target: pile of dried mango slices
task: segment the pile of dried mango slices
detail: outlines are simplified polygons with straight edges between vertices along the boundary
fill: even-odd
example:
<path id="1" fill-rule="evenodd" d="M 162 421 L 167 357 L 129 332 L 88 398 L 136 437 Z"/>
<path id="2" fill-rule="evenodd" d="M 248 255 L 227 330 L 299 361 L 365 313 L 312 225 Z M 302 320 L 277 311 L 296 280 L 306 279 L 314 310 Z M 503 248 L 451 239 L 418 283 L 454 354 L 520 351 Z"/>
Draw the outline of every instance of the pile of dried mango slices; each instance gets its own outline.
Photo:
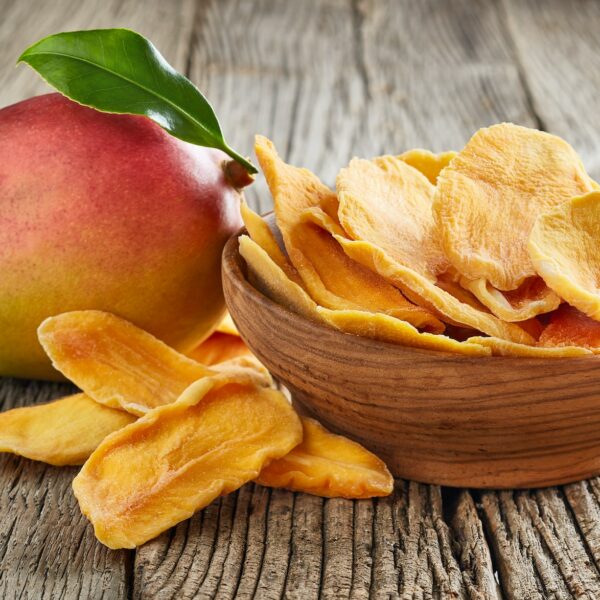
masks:
<path id="1" fill-rule="evenodd" d="M 383 462 L 360 445 L 326 430 L 315 420 L 298 417 L 285 395 L 273 387 L 270 375 L 249 352 L 230 324 L 226 323 L 191 355 L 207 362 L 222 361 L 208 366 L 181 354 L 129 322 L 101 311 L 74 311 L 49 318 L 39 327 L 38 339 L 56 367 L 83 392 L 36 406 L 17 408 L 0 414 L 0 451 L 10 452 L 58 466 L 84 464 L 72 485 L 82 512 L 91 520 L 97 538 L 110 548 L 130 548 L 140 545 L 203 508 L 219 496 L 235 490 L 250 481 L 329 497 L 364 498 L 388 495 L 393 490 L 393 479 Z"/>
<path id="2" fill-rule="evenodd" d="M 566 141 L 544 132 L 506 123 L 479 130 L 460 152 L 436 154 L 416 149 L 397 156 L 383 156 L 368 160 L 355 158 L 337 175 L 335 192 L 327 187 L 312 172 L 284 163 L 268 139 L 257 136 L 256 151 L 274 200 L 276 223 L 282 239 L 280 246 L 267 223 L 243 205 L 247 235 L 239 237 L 240 252 L 246 261 L 251 282 L 271 299 L 307 317 L 348 333 L 394 342 L 410 347 L 459 353 L 472 356 L 567 357 L 596 354 L 600 348 L 600 188 L 589 176 L 577 154 Z"/>

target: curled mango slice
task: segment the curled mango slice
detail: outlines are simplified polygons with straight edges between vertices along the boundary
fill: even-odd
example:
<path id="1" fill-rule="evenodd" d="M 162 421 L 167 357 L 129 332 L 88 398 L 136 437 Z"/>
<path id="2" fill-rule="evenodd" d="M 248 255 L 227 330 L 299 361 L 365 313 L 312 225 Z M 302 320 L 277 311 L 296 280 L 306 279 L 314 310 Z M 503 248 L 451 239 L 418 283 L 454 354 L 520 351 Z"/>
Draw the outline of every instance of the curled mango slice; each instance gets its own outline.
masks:
<path id="1" fill-rule="evenodd" d="M 474 355 L 490 355 L 488 349 L 473 343 L 467 344 L 452 339 L 445 336 L 419 332 L 416 328 L 404 321 L 387 315 L 355 310 L 332 310 L 318 306 L 302 288 L 290 280 L 261 247 L 246 236 L 240 236 L 240 253 L 247 262 L 253 284 L 266 295 L 276 302 L 285 306 L 307 318 L 325 323 L 344 332 L 403 344 L 412 347 L 435 349 L 442 351 L 452 351 Z"/>
<path id="2" fill-rule="evenodd" d="M 215 331 L 212 335 L 193 350 L 186 355 L 196 361 L 205 365 L 214 365 L 237 357 L 246 356 L 250 356 L 251 352 L 242 339 L 237 335 Z"/>
<path id="3" fill-rule="evenodd" d="M 135 421 L 136 417 L 122 411 L 101 405 L 84 394 L 80 393 L 43 404 L 18 408 L 0 413 L 0 452 L 8 452 L 57 466 L 74 465 L 82 465 L 105 437 Z"/>
<path id="4" fill-rule="evenodd" d="M 337 176 L 336 183 L 339 199 L 339 221 L 351 239 L 374 242 L 395 261 L 410 268 L 429 280 L 435 282 L 438 274 L 445 272 L 449 265 L 442 248 L 431 208 L 435 189 L 428 179 L 417 170 L 398 158 L 384 155 L 373 160 L 353 159 L 347 168 L 342 169 Z"/>
<path id="5" fill-rule="evenodd" d="M 435 154 L 428 150 L 420 149 L 413 149 L 403 153 L 398 156 L 399 159 L 405 162 L 420 172 L 434 185 L 436 185 L 439 174 L 450 162 L 456 156 L 456 152 L 450 151 Z"/>
<path id="6" fill-rule="evenodd" d="M 489 348 L 494 356 L 524 357 L 535 358 L 561 358 L 582 356 L 592 354 L 589 350 L 585 348 L 576 346 L 548 347 L 527 345 L 516 343 L 493 337 L 483 337 L 475 336 L 467 339 L 468 342 L 475 343 Z"/>
<path id="7" fill-rule="evenodd" d="M 88 459 L 73 483 L 73 489 L 82 511 L 92 521 L 97 539 L 111 548 L 133 548 L 154 537 L 207 505 L 220 495 L 228 493 L 257 477 L 263 467 L 272 460 L 284 456 L 302 440 L 302 427 L 299 419 L 284 395 L 275 390 L 248 385 L 233 384 L 221 385 L 218 378 L 206 378 L 191 385 L 175 403 L 153 409 L 140 419 L 106 438 Z"/>
<path id="8" fill-rule="evenodd" d="M 491 286 L 489 282 L 483 279 L 472 281 L 462 277 L 460 281 L 462 286 L 471 292 L 484 305 L 489 308 L 494 315 L 501 319 L 511 322 L 520 322 L 554 310 L 560 305 L 561 298 L 547 286 L 540 277 L 532 277 L 527 279 L 515 290 L 502 292 Z"/>
<path id="9" fill-rule="evenodd" d="M 564 303 L 559 309 L 552 314 L 549 323 L 540 335 L 539 344 L 546 347 L 577 346 L 587 348 L 596 353 L 600 351 L 600 322 L 589 317 L 577 309 Z"/>
<path id="10" fill-rule="evenodd" d="M 65 313 L 45 320 L 37 330 L 40 342 L 56 368 L 96 401 L 113 408 L 120 408 L 134 414 L 140 415 L 155 407 L 173 402 L 194 381 L 221 372 L 223 376 L 245 378 L 266 385 L 270 384 L 270 378 L 264 370 L 260 371 L 253 366 L 243 367 L 244 363 L 226 363 L 211 369 L 179 353 L 151 335 L 128 322 L 109 313 L 89 310 Z M 242 358 L 247 365 L 253 365 L 252 360 Z"/>
<path id="11" fill-rule="evenodd" d="M 571 305 L 575 307 L 593 319 L 600 320 L 600 191 L 595 191 L 584 196 L 573 198 L 539 215 L 533 227 L 529 241 L 529 252 L 536 270 L 548 285 Z"/>
<path id="12" fill-rule="evenodd" d="M 438 180 L 433 209 L 442 234 L 443 246 L 450 261 L 458 272 L 470 280 L 486 279 L 496 289 L 505 291 L 517 289 L 527 278 L 537 275 L 527 251 L 527 242 L 536 217 L 547 210 L 571 198 L 592 190 L 592 181 L 587 174 L 580 159 L 570 145 L 558 137 L 532 129 L 505 123 L 479 130 L 441 173 Z"/>
<path id="13" fill-rule="evenodd" d="M 393 489 L 394 481 L 385 464 L 378 458 L 359 444 L 341 436 L 333 434 L 313 419 L 302 418 L 303 441 L 284 457 L 272 462 L 262 470 L 257 482 L 264 486 L 279 487 L 326 497 L 341 497 L 351 499 L 368 498 L 389 495 Z"/>
<path id="14" fill-rule="evenodd" d="M 257 153 L 274 199 L 276 218 L 281 230 L 289 258 L 300 276 L 304 288 L 318 304 L 331 309 L 354 309 L 389 314 L 405 320 L 418 327 L 434 331 L 443 331 L 443 324 L 428 311 L 414 305 L 404 298 L 400 291 L 377 274 L 349 258 L 326 228 L 321 227 L 321 221 L 325 219 L 343 232 L 337 221 L 337 197 L 310 172 L 287 164 L 279 158 L 273 144 L 257 144 Z M 289 271 L 278 250 L 266 236 L 257 234 L 265 243 L 259 242 L 276 263 L 289 275 Z M 415 172 L 420 177 L 429 185 L 423 176 Z"/>

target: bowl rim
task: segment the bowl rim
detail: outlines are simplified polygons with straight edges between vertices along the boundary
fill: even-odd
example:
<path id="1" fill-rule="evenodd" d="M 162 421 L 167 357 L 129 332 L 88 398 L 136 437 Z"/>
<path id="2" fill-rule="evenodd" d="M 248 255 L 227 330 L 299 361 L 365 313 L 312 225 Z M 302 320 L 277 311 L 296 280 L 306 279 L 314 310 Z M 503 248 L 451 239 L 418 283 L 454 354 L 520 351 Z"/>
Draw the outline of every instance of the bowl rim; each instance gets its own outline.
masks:
<path id="1" fill-rule="evenodd" d="M 348 336 L 381 351 L 390 350 L 400 350 L 446 361 L 455 361 L 461 363 L 489 365 L 492 360 L 497 366 L 501 363 L 508 365 L 517 363 L 523 365 L 524 361 L 531 365 L 567 365 L 600 360 L 600 355 L 594 354 L 572 357 L 529 357 L 507 356 L 475 356 L 448 351 L 444 351 L 413 347 L 401 344 L 358 335 L 342 331 L 323 323 L 316 322 L 276 302 L 255 287 L 249 282 L 245 272 L 247 268 L 245 261 L 239 252 L 238 238 L 243 235 L 248 235 L 247 228 L 243 227 L 229 238 L 223 249 L 221 267 L 223 280 L 227 275 L 246 294 L 250 295 L 268 311 L 275 312 L 288 320 L 302 323 L 307 327 L 316 330 L 326 330 L 329 335 L 339 336 L 340 341 Z M 227 308 L 235 323 L 235 318 L 227 303 Z M 271 212 L 263 216 L 270 216 Z"/>

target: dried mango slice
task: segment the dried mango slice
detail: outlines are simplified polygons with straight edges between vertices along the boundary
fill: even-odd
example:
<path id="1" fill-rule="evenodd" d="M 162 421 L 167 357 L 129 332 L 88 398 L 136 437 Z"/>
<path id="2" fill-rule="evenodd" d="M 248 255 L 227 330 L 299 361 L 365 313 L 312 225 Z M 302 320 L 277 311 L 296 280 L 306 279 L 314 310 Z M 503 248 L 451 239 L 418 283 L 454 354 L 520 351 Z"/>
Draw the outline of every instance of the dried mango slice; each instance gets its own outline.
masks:
<path id="1" fill-rule="evenodd" d="M 467 342 L 475 343 L 491 349 L 493 356 L 523 357 L 538 358 L 560 358 L 584 356 L 593 354 L 588 349 L 576 346 L 550 347 L 534 346 L 516 343 L 493 337 L 485 337 L 476 336 L 468 338 Z"/>
<path id="2" fill-rule="evenodd" d="M 465 342 L 461 342 L 440 334 L 421 333 L 408 323 L 384 314 L 369 313 L 353 310 L 330 310 L 317 306 L 317 311 L 323 320 L 335 328 L 348 333 L 400 344 L 410 347 L 456 353 L 473 356 L 486 356 L 490 354 L 489 349 L 469 340 Z"/>
<path id="3" fill-rule="evenodd" d="M 231 335 L 235 336 L 239 336 L 239 332 L 236 327 L 230 314 L 226 312 L 226 314 L 218 325 L 216 330 L 217 332 Z"/>
<path id="4" fill-rule="evenodd" d="M 339 202 L 339 221 L 351 239 L 369 241 L 377 244 L 395 261 L 410 268 L 432 282 L 436 281 L 437 276 L 447 270 L 449 265 L 441 246 L 440 239 L 431 209 L 435 188 L 420 172 L 396 157 L 384 156 L 373 160 L 353 159 L 348 166 L 340 171 L 336 180 Z"/>
<path id="5" fill-rule="evenodd" d="M 457 153 L 453 151 L 448 151 L 436 154 L 424 149 L 412 149 L 401 154 L 397 157 L 419 171 L 434 185 L 436 185 L 437 179 L 441 171 L 447 166 Z"/>
<path id="6" fill-rule="evenodd" d="M 206 378 L 191 385 L 175 403 L 154 409 L 137 421 L 107 437 L 89 458 L 73 482 L 73 489 L 82 511 L 92 522 L 97 538 L 110 548 L 133 548 L 153 538 L 207 505 L 220 495 L 228 493 L 256 478 L 265 465 L 291 451 L 302 439 L 302 427 L 299 419 L 284 395 L 275 390 L 248 385 L 229 384 L 219 386 L 215 378 Z"/>
<path id="7" fill-rule="evenodd" d="M 113 408 L 119 408 L 138 415 L 144 414 L 148 409 L 173 402 L 194 381 L 223 371 L 223 376 L 246 378 L 269 386 L 270 380 L 265 373 L 254 368 L 228 364 L 218 366 L 211 369 L 179 353 L 151 335 L 128 322 L 109 313 L 89 310 L 68 312 L 45 320 L 37 330 L 40 342 L 56 368 L 96 401 Z"/>
<path id="8" fill-rule="evenodd" d="M 253 240 L 266 251 L 273 260 L 286 274 L 292 280 L 301 285 L 301 280 L 295 268 L 292 267 L 289 261 L 281 249 L 275 237 L 268 224 L 256 213 L 249 208 L 245 201 L 241 204 L 241 212 L 243 221 L 250 237 Z"/>
<path id="9" fill-rule="evenodd" d="M 510 322 L 520 322 L 534 317 L 540 314 L 544 314 L 556 309 L 561 304 L 561 298 L 547 286 L 540 277 L 532 277 L 527 279 L 515 290 L 502 292 L 493 287 L 484 279 L 472 281 L 462 277 L 460 281 L 462 286 L 468 290 L 497 317 Z"/>
<path id="10" fill-rule="evenodd" d="M 539 340 L 539 344 L 546 347 L 577 346 L 587 348 L 596 353 L 600 351 L 600 322 L 594 320 L 575 308 L 563 303 L 551 316 L 549 323 L 540 336 Z"/>
<path id="11" fill-rule="evenodd" d="M 339 435 L 330 432 L 314 419 L 302 418 L 303 434 L 303 441 L 284 457 L 272 462 L 262 470 L 257 480 L 261 485 L 288 489 L 325 497 L 340 497 L 350 499 L 357 499 L 388 495 L 393 491 L 394 481 L 384 462 L 359 444 Z"/>
<path id="12" fill-rule="evenodd" d="M 57 466 L 74 465 L 82 465 L 105 437 L 135 421 L 136 417 L 120 410 L 110 408 L 97 403 L 88 396 L 80 393 L 43 404 L 13 409 L 0 414 L 0 452 L 8 452 Z"/>
<path id="13" fill-rule="evenodd" d="M 441 230 L 444 249 L 450 261 L 459 272 L 470 280 L 486 279 L 496 289 L 505 291 L 517 289 L 525 279 L 537 275 L 527 251 L 527 241 L 536 217 L 550 208 L 592 189 L 592 183 L 574 149 L 562 139 L 544 132 L 505 123 L 479 130 L 439 176 L 433 208 L 434 214 Z"/>
<path id="14" fill-rule="evenodd" d="M 529 252 L 536 270 L 548 286 L 568 302 L 593 319 L 600 320 L 600 192 L 596 191 L 580 197 L 574 198 L 539 215 L 533 227 L 529 241 Z"/>
<path id="15" fill-rule="evenodd" d="M 489 355 L 488 349 L 472 344 L 465 345 L 446 336 L 422 333 L 408 323 L 388 315 L 352 310 L 348 311 L 332 310 L 318 306 L 302 288 L 287 278 L 285 274 L 263 249 L 246 236 L 240 236 L 240 253 L 246 260 L 254 281 L 254 285 L 273 300 L 309 319 L 324 322 L 337 329 L 357 335 L 399 343 L 407 346 L 457 352 L 475 355 Z"/>
<path id="16" fill-rule="evenodd" d="M 196 361 L 205 365 L 214 365 L 238 357 L 251 355 L 250 350 L 239 336 L 215 331 L 211 336 L 193 350 L 186 355 Z"/>
<path id="17" fill-rule="evenodd" d="M 337 215 L 338 207 L 338 202 L 336 194 L 321 182 L 311 171 L 286 164 L 279 156 L 273 142 L 262 136 L 255 136 L 255 151 L 273 198 L 277 225 L 282 235 L 286 249 L 289 255 L 290 247 L 289 233 L 299 221 L 303 212 L 308 208 L 319 207 L 333 218 Z"/>

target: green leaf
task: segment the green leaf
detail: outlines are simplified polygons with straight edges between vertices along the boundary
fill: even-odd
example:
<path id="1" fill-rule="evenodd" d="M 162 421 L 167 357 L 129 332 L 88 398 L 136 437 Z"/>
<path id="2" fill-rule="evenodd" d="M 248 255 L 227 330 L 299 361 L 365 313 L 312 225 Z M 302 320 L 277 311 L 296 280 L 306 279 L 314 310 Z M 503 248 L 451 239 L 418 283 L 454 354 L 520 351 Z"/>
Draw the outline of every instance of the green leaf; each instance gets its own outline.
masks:
<path id="1" fill-rule="evenodd" d="M 150 118 L 175 137 L 197 145 L 221 149 L 238 162 L 250 173 L 257 173 L 256 169 L 249 161 L 229 147 L 225 141 L 217 118 L 210 104 L 192 83 L 172 67 L 148 40 L 138 33 L 125 29 L 104 29 L 58 33 L 45 38 L 30 46 L 19 58 L 18 62 L 25 62 L 38 72 L 48 83 L 70 99 L 103 112 L 142 115 Z"/>

